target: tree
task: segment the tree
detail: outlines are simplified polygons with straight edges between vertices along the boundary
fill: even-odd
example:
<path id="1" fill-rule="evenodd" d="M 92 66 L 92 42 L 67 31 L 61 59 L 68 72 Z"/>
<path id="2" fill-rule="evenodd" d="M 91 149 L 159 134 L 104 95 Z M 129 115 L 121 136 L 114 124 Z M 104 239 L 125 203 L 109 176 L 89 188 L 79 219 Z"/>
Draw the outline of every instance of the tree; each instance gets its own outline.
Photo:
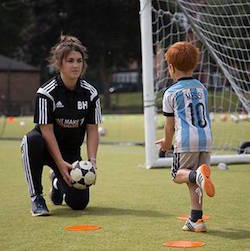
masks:
<path id="1" fill-rule="evenodd" d="M 132 57 L 136 59 L 140 62 L 140 38 L 139 15 L 139 1 L 129 0 L 125 1 L 121 0 L 87 0 L 83 1 L 73 0 L 69 1 L 65 0 L 46 0 L 42 1 L 35 1 L 32 8 L 33 14 L 33 20 L 29 27 L 26 28 L 24 35 L 25 50 L 30 57 L 30 62 L 35 65 L 40 65 L 44 70 L 46 64 L 45 60 L 51 47 L 58 39 L 61 32 L 77 36 L 84 44 L 87 47 L 89 56 L 88 63 L 89 67 L 87 76 L 91 76 L 95 75 L 95 81 L 102 81 L 105 97 L 105 106 L 109 107 L 109 100 L 108 85 L 112 71 L 127 66 L 129 58 Z"/>
<path id="2" fill-rule="evenodd" d="M 0 24 L 0 35 L 1 33 L 0 40 L 0 54 L 11 57 L 16 56 L 23 56 L 18 54 L 20 53 L 20 48 L 22 44 L 21 34 L 22 30 L 29 20 L 29 14 L 30 10 L 27 5 L 22 4 L 17 1 L 16 2 L 4 0 L 0 0 L 0 17 L 1 15 Z"/>

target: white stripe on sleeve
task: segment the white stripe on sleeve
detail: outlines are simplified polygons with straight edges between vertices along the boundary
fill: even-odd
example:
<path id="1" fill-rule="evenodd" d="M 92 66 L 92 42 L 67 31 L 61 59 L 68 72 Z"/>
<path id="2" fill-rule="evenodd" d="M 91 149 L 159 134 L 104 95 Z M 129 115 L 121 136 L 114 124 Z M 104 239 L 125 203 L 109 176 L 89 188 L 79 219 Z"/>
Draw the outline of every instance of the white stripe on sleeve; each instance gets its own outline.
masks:
<path id="1" fill-rule="evenodd" d="M 47 111 L 47 100 L 44 98 L 39 98 L 39 124 L 47 124 L 48 120 Z"/>

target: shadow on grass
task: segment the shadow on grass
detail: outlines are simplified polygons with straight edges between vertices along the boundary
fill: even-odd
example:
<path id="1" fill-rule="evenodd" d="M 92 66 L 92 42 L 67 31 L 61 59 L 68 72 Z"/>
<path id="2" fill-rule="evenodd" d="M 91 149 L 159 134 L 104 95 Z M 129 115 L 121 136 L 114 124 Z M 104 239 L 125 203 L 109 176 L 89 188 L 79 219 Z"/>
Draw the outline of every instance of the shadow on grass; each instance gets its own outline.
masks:
<path id="1" fill-rule="evenodd" d="M 230 228 L 226 229 L 220 230 L 215 230 L 209 229 L 209 231 L 205 234 L 217 236 L 224 238 L 227 238 L 233 240 L 246 239 L 250 239 L 250 230 Z"/>
<path id="2" fill-rule="evenodd" d="M 146 210 L 131 209 L 125 208 L 104 207 L 88 207 L 84 210 L 72 210 L 68 207 L 65 205 L 66 206 L 61 206 L 57 208 L 50 211 L 52 216 L 57 217 L 79 217 L 84 215 L 109 216 L 114 216 L 119 215 L 117 216 L 128 215 L 132 215 L 138 217 L 161 217 L 172 216 L 169 214 L 164 214 L 158 211 Z"/>

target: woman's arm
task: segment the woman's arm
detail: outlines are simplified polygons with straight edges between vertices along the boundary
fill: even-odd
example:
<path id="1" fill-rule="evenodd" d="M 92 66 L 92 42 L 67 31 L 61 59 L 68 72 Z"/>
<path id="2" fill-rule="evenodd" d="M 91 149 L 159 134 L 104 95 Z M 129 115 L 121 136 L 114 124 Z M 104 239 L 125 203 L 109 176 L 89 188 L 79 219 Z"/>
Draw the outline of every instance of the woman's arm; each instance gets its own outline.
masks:
<path id="1" fill-rule="evenodd" d="M 96 160 L 97 152 L 99 141 L 98 125 L 96 124 L 88 124 L 86 125 L 87 139 L 86 143 L 87 145 L 87 152 L 88 158 L 94 165 L 96 169 Z"/>
<path id="2" fill-rule="evenodd" d="M 48 150 L 55 162 L 63 178 L 67 184 L 68 186 L 72 186 L 72 180 L 69 174 L 69 169 L 72 169 L 72 165 L 67 162 L 63 160 L 54 132 L 53 128 L 53 124 L 46 124 L 44 125 L 40 125 L 40 130 L 41 128 L 42 135 L 47 145 L 48 149 Z"/>

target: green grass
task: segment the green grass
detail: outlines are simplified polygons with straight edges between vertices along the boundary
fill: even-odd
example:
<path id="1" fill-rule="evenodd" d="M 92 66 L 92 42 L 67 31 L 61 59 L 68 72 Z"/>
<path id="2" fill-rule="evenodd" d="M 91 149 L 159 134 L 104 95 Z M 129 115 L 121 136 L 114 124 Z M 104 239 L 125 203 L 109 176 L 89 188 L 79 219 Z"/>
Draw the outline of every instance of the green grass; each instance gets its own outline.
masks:
<path id="1" fill-rule="evenodd" d="M 43 179 L 44 195 L 51 213 L 50 217 L 33 218 L 30 214 L 30 201 L 21 162 L 20 141 L 14 141 L 0 140 L 0 158 L 1 162 L 0 173 L 0 250 L 27 251 L 33 250 L 46 251 L 68 250 L 73 251 L 83 250 L 98 251 L 112 250 L 137 251 L 171 250 L 161 246 L 164 242 L 175 240 L 184 240 L 203 241 L 207 244 L 199 250 L 219 251 L 238 250 L 245 251 L 250 249 L 250 239 L 249 218 L 250 206 L 249 185 L 250 165 L 229 165 L 228 171 L 222 171 L 216 167 L 212 167 L 212 175 L 216 188 L 216 196 L 212 198 L 205 197 L 204 204 L 204 213 L 210 216 L 208 223 L 209 232 L 204 234 L 194 233 L 187 233 L 182 231 L 183 222 L 176 219 L 177 216 L 189 213 L 189 197 L 186 185 L 176 185 L 170 180 L 170 169 L 161 169 L 147 170 L 143 168 L 145 159 L 143 147 L 139 146 L 100 145 L 98 159 L 98 175 L 97 184 L 91 188 L 91 200 L 87 209 L 83 211 L 73 211 L 66 206 L 55 206 L 49 201 L 48 194 L 50 187 L 48 176 L 49 168 L 45 167 Z M 106 141 L 115 140 L 118 136 L 122 139 L 132 139 L 141 140 L 143 135 L 143 118 L 132 115 L 124 115 L 119 117 L 106 116 L 103 126 L 108 128 L 107 134 L 102 140 Z M 90 232 L 69 232 L 64 229 L 68 225 L 93 224 L 102 226 L 102 230 Z M 21 117 L 15 123 L 7 125 L 8 134 L 20 134 L 19 130 L 26 131 L 32 127 L 32 118 L 26 118 L 26 126 L 20 126 Z M 238 123 L 240 127 L 250 125 Z"/>
<path id="2" fill-rule="evenodd" d="M 144 118 L 142 114 L 138 115 L 120 115 L 115 114 L 111 115 L 104 115 L 102 127 L 106 128 L 107 132 L 106 136 L 101 138 L 101 142 L 105 143 L 110 142 L 131 142 L 144 143 Z M 246 141 L 250 141 L 250 121 L 240 121 L 238 124 L 230 120 L 230 114 L 227 114 L 228 119 L 226 122 L 222 122 L 217 113 L 215 121 L 212 122 L 213 137 L 215 149 L 219 149 L 229 148 L 227 152 L 235 154 L 237 149 L 241 143 Z M 13 123 L 7 122 L 6 118 L 0 118 L 0 138 L 17 138 L 21 139 L 23 135 L 33 127 L 33 117 L 17 117 Z M 157 118 L 157 139 L 163 136 L 164 115 L 163 117 L 160 113 Z"/>

